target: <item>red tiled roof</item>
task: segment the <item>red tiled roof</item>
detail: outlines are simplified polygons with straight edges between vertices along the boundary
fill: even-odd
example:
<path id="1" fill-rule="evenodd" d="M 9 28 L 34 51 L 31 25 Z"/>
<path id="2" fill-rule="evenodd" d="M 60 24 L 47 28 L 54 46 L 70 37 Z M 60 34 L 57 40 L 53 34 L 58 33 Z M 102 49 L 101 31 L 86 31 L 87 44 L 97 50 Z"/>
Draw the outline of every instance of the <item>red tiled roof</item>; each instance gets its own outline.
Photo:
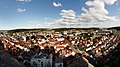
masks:
<path id="1" fill-rule="evenodd" d="M 56 46 L 56 48 L 66 48 L 63 46 Z"/>

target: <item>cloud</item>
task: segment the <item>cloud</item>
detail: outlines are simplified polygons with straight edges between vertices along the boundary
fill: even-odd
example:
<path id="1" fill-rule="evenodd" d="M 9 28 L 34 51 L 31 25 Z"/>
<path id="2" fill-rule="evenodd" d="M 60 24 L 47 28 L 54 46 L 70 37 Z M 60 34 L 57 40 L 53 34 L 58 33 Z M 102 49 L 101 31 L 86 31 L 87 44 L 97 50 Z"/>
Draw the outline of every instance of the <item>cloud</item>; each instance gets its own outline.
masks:
<path id="1" fill-rule="evenodd" d="M 83 6 L 81 10 L 85 11 L 79 15 L 78 16 L 74 10 L 61 10 L 60 16 L 62 17 L 53 24 L 53 25 L 57 27 L 109 27 L 113 26 L 120 25 L 119 21 L 118 23 L 119 19 L 117 17 L 113 16 L 109 16 L 109 12 L 105 7 L 106 4 L 111 5 L 112 5 L 118 0 L 95 0 L 91 1 L 87 1 L 85 2 L 86 6 L 90 7 L 87 9 L 84 7 Z"/>
<path id="2" fill-rule="evenodd" d="M 22 13 L 26 11 L 27 10 L 23 8 L 19 8 L 18 7 L 17 12 Z"/>
<path id="3" fill-rule="evenodd" d="M 22 2 L 31 2 L 33 0 L 17 0 L 15 1 Z"/>
<path id="4" fill-rule="evenodd" d="M 107 4 L 108 4 L 112 5 L 116 2 L 118 1 L 116 0 L 102 0 Z"/>
<path id="5" fill-rule="evenodd" d="M 62 18 L 57 21 L 62 24 L 63 23 L 71 23 L 75 21 L 76 19 L 76 12 L 73 10 L 61 10 L 61 13 L 60 14 Z"/>
<path id="6" fill-rule="evenodd" d="M 56 7 L 61 7 L 63 5 L 61 3 L 57 2 L 58 3 L 54 2 L 53 1 L 53 6 Z"/>
<path id="7" fill-rule="evenodd" d="M 41 28 L 39 27 L 44 28 L 59 28 L 63 27 L 70 28 L 70 27 L 77 28 L 82 28 L 97 27 L 101 27 L 105 28 L 109 27 L 118 26 L 120 25 L 119 19 L 117 17 L 113 16 L 109 16 L 109 11 L 105 8 L 106 4 L 110 6 L 111 5 L 116 4 L 114 3 L 118 0 L 94 0 L 90 1 L 86 1 L 85 3 L 88 8 L 88 9 L 84 7 L 83 6 L 81 10 L 85 11 L 79 15 L 77 15 L 77 13 L 73 10 L 64 10 L 66 9 L 61 10 L 60 17 L 61 15 L 61 18 L 57 20 L 52 21 L 48 21 L 47 23 L 47 21 L 50 18 L 43 18 L 47 20 L 46 21 L 45 23 L 44 21 L 41 25 L 41 22 L 38 22 L 32 21 L 27 24 L 29 25 L 24 27 L 31 28 Z M 54 1 L 53 3 L 55 7 L 59 7 L 58 4 L 61 4 L 59 3 L 58 2 L 56 6 L 56 3 Z M 61 5 L 62 7 L 62 4 Z"/>
<path id="8" fill-rule="evenodd" d="M 112 16 L 108 16 L 109 13 L 108 10 L 105 9 L 105 5 L 108 4 L 112 5 L 118 0 L 96 0 L 92 1 L 88 1 L 85 3 L 89 8 L 90 9 L 85 9 L 83 6 L 82 9 L 85 13 L 82 13 L 79 17 L 79 21 L 84 22 L 100 22 L 113 21 L 117 21 L 116 17 Z"/>

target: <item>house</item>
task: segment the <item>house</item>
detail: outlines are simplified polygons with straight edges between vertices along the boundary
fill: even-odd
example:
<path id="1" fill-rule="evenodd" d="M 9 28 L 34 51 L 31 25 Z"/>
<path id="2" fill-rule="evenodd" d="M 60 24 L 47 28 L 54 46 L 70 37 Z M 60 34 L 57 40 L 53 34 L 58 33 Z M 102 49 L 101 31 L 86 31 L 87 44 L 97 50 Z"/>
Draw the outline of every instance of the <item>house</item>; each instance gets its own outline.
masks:
<path id="1" fill-rule="evenodd" d="M 52 67 L 52 61 L 53 55 L 51 54 L 47 55 L 49 54 L 43 53 L 38 53 L 40 54 L 36 54 L 30 61 L 31 65 L 34 67 Z"/>

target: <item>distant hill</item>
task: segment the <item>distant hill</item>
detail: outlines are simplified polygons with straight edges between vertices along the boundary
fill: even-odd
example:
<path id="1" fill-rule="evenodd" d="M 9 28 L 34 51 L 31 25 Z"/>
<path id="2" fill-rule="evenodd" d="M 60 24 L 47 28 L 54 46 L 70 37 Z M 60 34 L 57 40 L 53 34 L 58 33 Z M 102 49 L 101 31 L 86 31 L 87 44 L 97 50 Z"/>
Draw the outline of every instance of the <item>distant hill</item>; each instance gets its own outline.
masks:
<path id="1" fill-rule="evenodd" d="M 116 27 L 112 27 L 107 29 L 115 29 L 120 31 L 120 26 Z"/>
<path id="2" fill-rule="evenodd" d="M 96 28 L 92 27 L 94 28 L 52 28 L 54 29 L 50 28 L 41 28 L 31 29 L 33 28 L 29 29 L 20 29 L 8 30 L 8 33 L 23 32 L 26 31 L 37 31 L 37 30 L 41 31 L 52 30 L 59 31 L 72 30 L 99 30 L 101 28 Z M 115 27 L 107 28 L 109 31 L 109 29 L 113 29 L 120 30 L 120 25 L 119 27 Z M 0 30 L 0 32 L 3 32 L 3 30 Z M 6 31 L 6 30 L 5 29 L 5 31 Z"/>
<path id="3" fill-rule="evenodd" d="M 39 28 L 37 29 L 20 29 L 8 30 L 8 34 L 9 33 L 21 32 L 28 31 L 38 31 L 36 30 L 42 31 L 51 30 L 60 31 L 71 30 L 75 29 L 73 30 L 99 30 L 99 28 L 56 28 L 52 29 L 48 28 Z"/>
<path id="4" fill-rule="evenodd" d="M 18 32 L 31 31 L 42 30 L 40 31 L 48 30 L 46 28 L 42 28 L 40 29 L 20 29 L 8 30 L 8 33 L 13 33 Z"/>
<path id="5" fill-rule="evenodd" d="M 77 30 L 99 30 L 99 28 L 56 28 L 51 30 L 74 30 L 72 29 Z"/>

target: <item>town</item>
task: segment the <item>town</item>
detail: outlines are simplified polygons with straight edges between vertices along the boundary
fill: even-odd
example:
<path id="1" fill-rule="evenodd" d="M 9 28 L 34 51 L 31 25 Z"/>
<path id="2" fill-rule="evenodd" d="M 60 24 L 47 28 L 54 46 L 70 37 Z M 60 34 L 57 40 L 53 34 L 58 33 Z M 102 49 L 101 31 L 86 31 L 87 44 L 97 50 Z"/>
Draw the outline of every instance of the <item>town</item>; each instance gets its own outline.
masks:
<path id="1" fill-rule="evenodd" d="M 120 37 L 118 34 L 114 34 L 119 31 L 113 29 L 113 30 L 100 29 L 98 30 L 81 30 L 71 29 L 69 30 L 49 30 L 39 31 L 41 30 L 33 31 L 27 31 L 10 33 L 6 32 L 2 32 L 0 35 L 0 44 L 3 44 L 3 48 L 5 52 L 10 54 L 13 57 L 19 62 L 27 67 L 49 67 L 88 67 L 93 67 L 99 65 L 100 63 L 103 64 L 109 61 L 111 57 L 113 57 L 112 53 L 113 53 L 115 49 L 118 45 L 120 41 Z M 80 63 L 82 64 L 79 64 Z M 81 66 L 82 65 L 84 66 Z"/>
<path id="2" fill-rule="evenodd" d="M 120 67 L 120 0 L 0 0 L 0 67 Z"/>

